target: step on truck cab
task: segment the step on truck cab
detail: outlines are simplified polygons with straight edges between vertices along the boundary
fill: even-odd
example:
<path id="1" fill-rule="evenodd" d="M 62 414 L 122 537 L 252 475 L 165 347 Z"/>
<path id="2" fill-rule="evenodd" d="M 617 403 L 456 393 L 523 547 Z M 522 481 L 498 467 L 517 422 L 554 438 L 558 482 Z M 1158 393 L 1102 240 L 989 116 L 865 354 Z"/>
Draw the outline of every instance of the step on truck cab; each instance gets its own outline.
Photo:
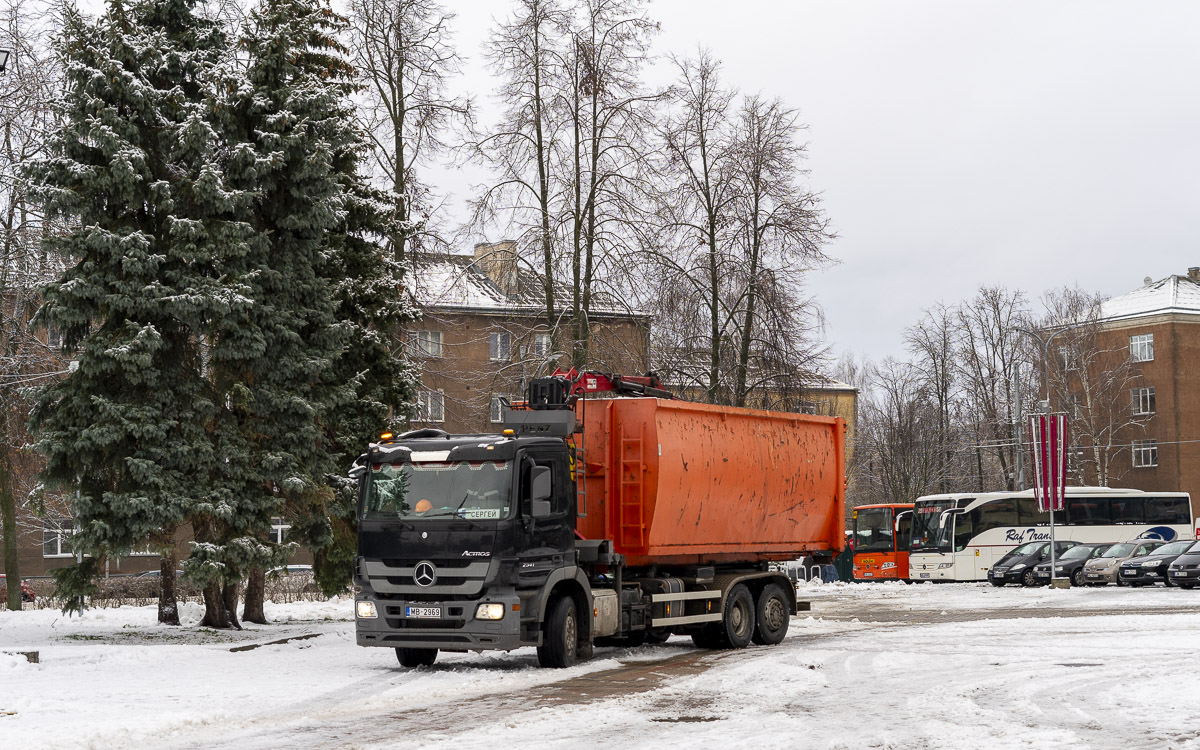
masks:
<path id="1" fill-rule="evenodd" d="M 431 665 L 438 651 L 508 650 L 535 645 L 541 665 L 562 668 L 590 656 L 594 643 L 635 645 L 685 633 L 703 648 L 732 648 L 781 642 L 796 609 L 795 589 L 785 576 L 769 569 L 769 563 L 807 554 L 830 558 L 841 549 L 844 508 L 844 421 L 840 419 L 688 403 L 671 399 L 652 376 L 633 378 L 572 371 L 533 381 L 525 403 L 509 411 L 501 434 L 455 435 L 426 428 L 372 444 L 351 472 L 359 481 L 359 536 L 355 566 L 357 644 L 394 648 L 402 666 Z M 587 398 L 600 392 L 630 397 Z"/>

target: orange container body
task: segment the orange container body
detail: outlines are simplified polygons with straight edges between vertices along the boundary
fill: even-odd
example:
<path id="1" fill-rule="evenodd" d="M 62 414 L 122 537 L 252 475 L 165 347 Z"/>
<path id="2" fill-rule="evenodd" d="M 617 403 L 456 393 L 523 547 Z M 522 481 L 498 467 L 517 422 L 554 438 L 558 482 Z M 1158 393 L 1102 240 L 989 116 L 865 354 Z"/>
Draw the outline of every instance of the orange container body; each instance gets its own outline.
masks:
<path id="1" fill-rule="evenodd" d="M 576 470 L 579 481 L 579 532 L 588 539 L 609 538 L 631 566 L 786 560 L 816 552 L 839 552 L 844 545 L 845 427 L 844 419 L 645 398 L 625 398 L 577 402 L 576 413 L 585 428 L 575 441 L 584 458 Z"/>

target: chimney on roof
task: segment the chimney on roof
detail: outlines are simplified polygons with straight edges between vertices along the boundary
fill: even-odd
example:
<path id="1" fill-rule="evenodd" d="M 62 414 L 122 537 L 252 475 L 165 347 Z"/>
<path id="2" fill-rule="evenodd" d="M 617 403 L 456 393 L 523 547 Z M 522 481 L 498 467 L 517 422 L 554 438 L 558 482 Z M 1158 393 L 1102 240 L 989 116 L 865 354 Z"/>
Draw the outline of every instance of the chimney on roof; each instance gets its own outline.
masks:
<path id="1" fill-rule="evenodd" d="M 1189 267 L 1187 273 L 1189 279 L 1195 282 L 1200 283 L 1200 267 Z"/>
<path id="2" fill-rule="evenodd" d="M 475 266 L 481 271 L 507 296 L 517 296 L 519 284 L 518 261 L 516 250 L 516 242 L 511 240 L 503 240 L 495 243 L 479 243 L 474 246 Z"/>

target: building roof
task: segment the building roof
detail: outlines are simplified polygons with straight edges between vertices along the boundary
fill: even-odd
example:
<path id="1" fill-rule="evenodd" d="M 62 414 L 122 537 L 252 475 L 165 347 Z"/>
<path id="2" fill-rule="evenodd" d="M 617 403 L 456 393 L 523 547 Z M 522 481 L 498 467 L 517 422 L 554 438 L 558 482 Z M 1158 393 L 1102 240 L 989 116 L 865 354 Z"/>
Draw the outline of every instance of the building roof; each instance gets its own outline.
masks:
<path id="1" fill-rule="evenodd" d="M 417 260 L 413 277 L 414 297 L 420 306 L 458 311 L 498 314 L 526 313 L 536 315 L 545 312 L 545 289 L 540 275 L 523 268 L 518 271 L 515 291 L 507 294 L 481 268 L 472 255 L 437 254 L 424 256 Z M 624 305 L 607 294 L 593 292 L 591 316 L 649 318 L 649 314 Z M 572 298 L 570 288 L 560 284 L 556 296 L 561 306 Z"/>
<path id="2" fill-rule="evenodd" d="M 1158 281 L 1150 281 L 1144 286 L 1126 294 L 1105 301 L 1101 307 L 1101 319 L 1107 322 L 1168 314 L 1181 314 L 1200 315 L 1200 283 L 1189 276 L 1172 275 Z"/>

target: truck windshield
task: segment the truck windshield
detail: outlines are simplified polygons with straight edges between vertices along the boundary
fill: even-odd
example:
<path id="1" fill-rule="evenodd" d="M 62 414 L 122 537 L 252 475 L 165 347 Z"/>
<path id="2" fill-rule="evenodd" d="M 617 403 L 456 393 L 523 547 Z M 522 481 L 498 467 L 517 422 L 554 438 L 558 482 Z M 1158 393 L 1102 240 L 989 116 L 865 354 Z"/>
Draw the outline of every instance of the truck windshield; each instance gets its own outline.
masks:
<path id="1" fill-rule="evenodd" d="M 942 513 L 954 506 L 953 500 L 944 500 L 915 503 L 913 511 L 912 546 L 913 551 L 949 551 L 953 530 L 954 520 L 951 516 L 946 519 L 945 526 L 939 528 L 939 521 Z"/>
<path id="2" fill-rule="evenodd" d="M 890 552 L 894 550 L 893 517 L 891 508 L 875 508 L 856 511 L 854 521 L 855 552 Z"/>
<path id="3" fill-rule="evenodd" d="M 471 520 L 503 519 L 511 516 L 512 469 L 510 461 L 483 461 L 479 462 L 430 462 L 373 464 L 367 477 L 362 512 L 362 519 L 398 519 L 411 520 L 444 517 L 453 517 Z"/>

